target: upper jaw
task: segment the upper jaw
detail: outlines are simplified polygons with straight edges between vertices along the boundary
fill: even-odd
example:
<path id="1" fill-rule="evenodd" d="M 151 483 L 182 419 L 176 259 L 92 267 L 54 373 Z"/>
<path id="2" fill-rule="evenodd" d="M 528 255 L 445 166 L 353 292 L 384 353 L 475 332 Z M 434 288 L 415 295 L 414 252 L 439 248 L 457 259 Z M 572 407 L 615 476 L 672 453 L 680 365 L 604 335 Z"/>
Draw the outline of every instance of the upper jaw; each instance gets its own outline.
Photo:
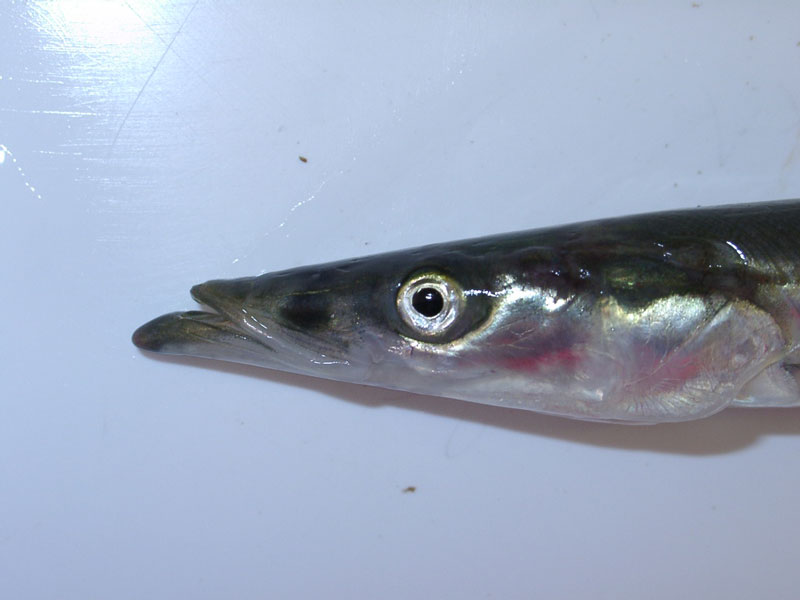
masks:
<path id="1" fill-rule="evenodd" d="M 138 328 L 133 334 L 132 341 L 138 348 L 161 353 L 194 356 L 256 365 L 299 373 L 341 379 L 348 379 L 353 373 L 352 362 L 342 356 L 329 340 L 316 338 L 305 332 L 288 330 L 270 316 L 268 307 L 253 306 L 252 295 L 254 278 L 228 280 L 215 280 L 194 286 L 190 292 L 196 301 L 208 307 L 212 311 L 191 311 L 170 313 L 156 318 Z"/>
<path id="2" fill-rule="evenodd" d="M 197 302 L 206 306 L 221 314 L 226 315 L 232 320 L 236 320 L 236 315 L 240 314 L 253 290 L 255 277 L 224 280 L 213 280 L 193 286 L 190 293 Z"/>

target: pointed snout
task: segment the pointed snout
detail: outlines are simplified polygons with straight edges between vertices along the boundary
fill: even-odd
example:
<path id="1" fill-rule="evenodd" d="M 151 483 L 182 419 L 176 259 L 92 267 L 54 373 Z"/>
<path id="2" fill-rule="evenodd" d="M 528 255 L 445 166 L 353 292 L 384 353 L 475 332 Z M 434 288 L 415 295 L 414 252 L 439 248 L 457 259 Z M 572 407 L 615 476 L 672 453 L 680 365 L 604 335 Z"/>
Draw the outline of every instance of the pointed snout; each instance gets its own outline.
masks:
<path id="1" fill-rule="evenodd" d="M 253 291 L 255 277 L 247 277 L 243 278 L 211 280 L 191 287 L 191 295 L 196 301 L 224 314 L 239 311 Z"/>

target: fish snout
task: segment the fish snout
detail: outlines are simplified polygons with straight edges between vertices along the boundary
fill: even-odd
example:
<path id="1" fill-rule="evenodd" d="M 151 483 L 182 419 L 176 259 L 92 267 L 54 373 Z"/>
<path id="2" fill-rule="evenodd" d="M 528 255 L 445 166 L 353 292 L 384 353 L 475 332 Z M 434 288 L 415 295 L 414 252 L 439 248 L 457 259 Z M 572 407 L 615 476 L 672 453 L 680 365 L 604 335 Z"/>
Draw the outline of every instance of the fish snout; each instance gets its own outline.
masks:
<path id="1" fill-rule="evenodd" d="M 223 314 L 238 313 L 245 304 L 248 298 L 253 293 L 255 277 L 245 277 L 247 278 L 211 280 L 191 287 L 191 296 L 199 303 L 207 306 Z"/>

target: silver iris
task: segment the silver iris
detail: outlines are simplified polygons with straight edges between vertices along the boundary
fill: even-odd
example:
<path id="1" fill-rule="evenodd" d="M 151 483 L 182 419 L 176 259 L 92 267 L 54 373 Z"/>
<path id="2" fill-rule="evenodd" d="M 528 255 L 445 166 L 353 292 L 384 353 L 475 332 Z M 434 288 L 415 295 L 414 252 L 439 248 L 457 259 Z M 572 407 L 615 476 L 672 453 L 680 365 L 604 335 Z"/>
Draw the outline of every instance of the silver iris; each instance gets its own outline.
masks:
<path id="1" fill-rule="evenodd" d="M 464 294 L 462 289 L 455 281 L 441 274 L 428 272 L 415 276 L 404 283 L 397 296 L 397 307 L 403 321 L 414 330 L 425 337 L 434 337 L 442 334 L 449 329 L 463 310 L 464 302 Z M 421 296 L 425 297 L 425 306 L 421 302 Z"/>

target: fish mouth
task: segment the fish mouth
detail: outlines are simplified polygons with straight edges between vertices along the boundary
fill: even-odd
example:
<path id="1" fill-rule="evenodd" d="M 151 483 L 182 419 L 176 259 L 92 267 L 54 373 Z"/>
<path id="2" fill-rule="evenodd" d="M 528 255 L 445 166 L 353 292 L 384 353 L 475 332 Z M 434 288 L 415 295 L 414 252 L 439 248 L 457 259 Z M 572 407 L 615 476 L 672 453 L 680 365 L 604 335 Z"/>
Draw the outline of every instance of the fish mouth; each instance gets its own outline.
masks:
<path id="1" fill-rule="evenodd" d="M 268 354 L 274 354 L 274 349 L 261 337 L 243 329 L 242 312 L 245 298 L 251 287 L 251 278 L 240 280 L 216 280 L 194 286 L 191 290 L 192 298 L 209 309 L 170 313 L 158 317 L 139 327 L 132 335 L 133 344 L 144 350 L 168 354 L 193 356 L 252 364 L 265 365 Z"/>

